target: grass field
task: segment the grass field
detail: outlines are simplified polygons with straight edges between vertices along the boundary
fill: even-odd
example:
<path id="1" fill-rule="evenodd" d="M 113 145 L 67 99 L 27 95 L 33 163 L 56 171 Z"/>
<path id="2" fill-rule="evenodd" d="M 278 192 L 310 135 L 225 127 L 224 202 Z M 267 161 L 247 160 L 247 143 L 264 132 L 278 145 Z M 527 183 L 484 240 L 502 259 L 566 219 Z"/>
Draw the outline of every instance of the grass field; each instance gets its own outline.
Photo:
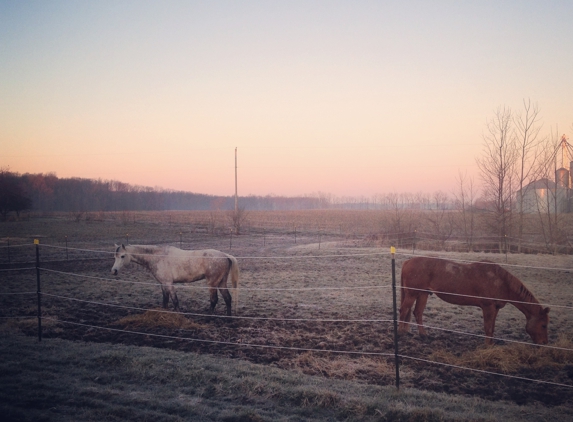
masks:
<path id="1" fill-rule="evenodd" d="M 400 339 L 402 389 L 398 394 L 394 387 L 391 263 L 388 247 L 373 245 L 368 234 L 349 234 L 346 227 L 327 233 L 300 227 L 294 230 L 262 228 L 251 222 L 250 233 L 238 236 L 219 234 L 177 213 L 177 218 L 106 218 L 77 222 L 73 219 L 47 218 L 0 224 L 0 239 L 10 238 L 10 262 L 34 261 L 33 237 L 40 240 L 44 340 L 37 343 L 36 294 L 17 295 L 5 293 L 35 292 L 35 271 L 3 271 L 0 293 L 3 341 L 2 403 L 8 414 L 33 420 L 44 410 L 46 420 L 73 420 L 73 412 L 86 412 L 83 420 L 100 420 L 103 402 L 109 406 L 109 420 L 189 420 L 303 420 L 477 420 L 518 419 L 526 420 L 571 419 L 573 387 L 573 373 L 571 256 L 443 252 L 427 252 L 454 259 L 480 260 L 485 258 L 503 264 L 526 284 L 540 302 L 551 306 L 550 349 L 534 347 L 525 332 L 525 317 L 510 304 L 500 311 L 496 326 L 496 346 L 484 347 L 481 311 L 477 308 L 456 307 L 431 296 L 425 315 L 427 325 L 435 327 L 424 340 L 412 333 Z M 151 275 L 133 264 L 118 278 L 111 277 L 113 242 L 168 243 L 188 249 L 216 248 L 237 256 L 241 270 L 239 318 L 227 320 L 220 303 L 214 316 L 208 315 L 208 293 L 200 283 L 177 289 L 183 314 L 167 314 L 156 311 L 161 303 L 161 292 Z M 54 408 L 66 409 L 53 413 L 42 398 L 39 407 L 27 406 L 41 389 L 43 372 L 51 374 L 53 392 Z M 155 372 L 148 388 L 126 356 L 143 354 Z M 64 397 L 78 390 L 87 397 L 93 388 L 108 399 L 67 403 Z M 201 379 L 202 370 L 183 365 L 191 357 L 192 361 L 209 360 L 201 368 L 212 368 L 212 374 Z M 396 256 L 397 272 L 413 251 L 400 248 Z M 237 367 L 253 371 L 245 382 L 234 372 Z M 439 362 L 487 372 L 477 372 L 424 362 Z M 21 382 L 30 384 L 29 393 L 11 387 Z M 41 365 L 35 361 L 47 349 L 51 357 Z M 99 389 L 96 378 L 105 376 L 105 387 Z M 178 410 L 159 404 L 161 396 Z M 7 263 L 6 247 L 0 253 L 0 261 Z M 145 413 L 127 412 L 131 405 Z M 270 213 L 264 223 L 279 217 Z M 80 376 L 66 371 L 86 371 Z M 24 396 L 15 401 L 15 391 Z M 70 357 L 77 348 L 78 359 Z"/>

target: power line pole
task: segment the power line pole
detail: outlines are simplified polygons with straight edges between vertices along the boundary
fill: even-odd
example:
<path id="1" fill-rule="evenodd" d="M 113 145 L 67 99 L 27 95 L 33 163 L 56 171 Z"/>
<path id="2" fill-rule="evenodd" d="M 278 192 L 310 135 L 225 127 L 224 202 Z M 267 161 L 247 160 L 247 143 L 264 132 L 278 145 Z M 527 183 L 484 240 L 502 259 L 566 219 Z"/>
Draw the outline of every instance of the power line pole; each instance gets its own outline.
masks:
<path id="1" fill-rule="evenodd" d="M 238 192 L 237 185 L 238 187 L 237 180 L 237 146 L 235 149 L 235 216 L 239 215 L 238 214 Z"/>

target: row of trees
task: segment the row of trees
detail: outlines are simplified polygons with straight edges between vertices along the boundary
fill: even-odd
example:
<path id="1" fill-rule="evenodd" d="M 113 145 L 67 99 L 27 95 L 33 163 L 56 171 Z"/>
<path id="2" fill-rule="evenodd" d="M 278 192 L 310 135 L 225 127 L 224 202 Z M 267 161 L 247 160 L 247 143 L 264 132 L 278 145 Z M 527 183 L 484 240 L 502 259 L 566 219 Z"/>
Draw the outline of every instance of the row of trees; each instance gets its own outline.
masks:
<path id="1" fill-rule="evenodd" d="M 451 193 L 437 192 L 430 194 L 396 194 L 378 195 L 374 200 L 375 208 L 391 210 L 388 226 L 394 233 L 411 232 L 422 225 L 444 242 L 455 233 L 462 236 L 470 249 L 478 230 L 480 235 L 485 234 L 495 236 L 500 251 L 506 250 L 509 238 L 513 242 L 517 241 L 517 250 L 521 251 L 523 242 L 533 238 L 545 241 L 545 250 L 552 251 L 560 245 L 572 246 L 569 238 L 573 228 L 568 214 L 564 214 L 557 204 L 551 204 L 559 199 L 558 188 L 555 183 L 557 169 L 573 160 L 573 153 L 568 143 L 569 157 L 559 154 L 565 146 L 565 139 L 559 137 L 557 131 L 550 130 L 548 134 L 543 133 L 539 107 L 528 100 L 523 100 L 523 110 L 514 111 L 507 107 L 499 107 L 487 122 L 483 137 L 483 152 L 476 160 L 479 170 L 479 187 L 474 179 L 463 172 L 457 175 L 455 187 Z M 544 204 L 536 197 L 534 210 L 524 205 L 525 193 L 534 182 L 545 190 Z M 571 188 L 563 188 L 565 201 L 573 197 Z"/>
<path id="2" fill-rule="evenodd" d="M 59 178 L 54 174 L 18 174 L 5 169 L 0 169 L 0 218 L 5 220 L 9 213 L 15 213 L 18 217 L 23 210 L 32 210 L 42 212 L 73 212 L 78 213 L 98 211 L 127 211 L 132 210 L 147 211 L 170 210 L 229 210 L 234 208 L 234 198 L 230 196 L 218 196 L 137 186 L 111 180 L 97 180 L 77 178 Z M 241 207 L 254 210 L 263 210 L 316 209 L 325 207 L 324 201 L 319 197 L 310 196 L 289 198 L 273 196 L 248 196 L 240 198 Z"/>
<path id="3" fill-rule="evenodd" d="M 212 198 L 207 195 L 199 195 L 181 192 L 169 192 L 131 185 L 116 181 L 107 181 L 76 178 L 59 178 L 53 174 L 26 174 L 22 175 L 3 169 L 0 173 L 7 183 L 0 185 L 0 195 L 3 199 L 3 217 L 6 218 L 8 212 L 13 211 L 17 212 L 28 209 L 44 212 L 60 212 L 116 211 L 133 210 L 162 210 L 185 203 L 193 205 L 201 209 L 209 209 L 209 205 Z M 27 199 L 20 207 L 17 201 L 13 200 L 13 196 L 6 197 L 4 193 L 8 191 L 18 192 L 18 197 Z"/>
<path id="4" fill-rule="evenodd" d="M 519 250 L 529 221 L 526 217 L 531 212 L 524 205 L 526 187 L 537 180 L 545 184 L 546 201 L 557 200 L 557 187 L 554 182 L 557 169 L 564 164 L 560 161 L 566 158 L 556 153 L 560 150 L 561 140 L 556 131 L 551 130 L 549 134 L 543 134 L 539 108 L 529 100 L 523 100 L 523 110 L 515 112 L 507 107 L 499 107 L 492 118 L 488 120 L 483 138 L 483 154 L 476 159 L 480 172 L 482 199 L 488 203 L 488 217 L 489 230 L 498 236 L 501 249 L 507 237 L 516 237 L 519 242 Z M 565 226 L 565 217 L 556 206 L 540 206 L 540 202 L 536 201 L 538 220 L 547 245 L 567 242 L 569 228 Z M 473 191 L 473 184 L 467 187 L 467 182 L 462 179 L 459 188 L 459 198 L 464 204 Z M 566 196 L 571 194 L 567 189 Z"/>
<path id="5" fill-rule="evenodd" d="M 95 180 L 78 178 L 59 178 L 54 174 L 18 174 L 0 168 L 0 192 L 2 216 L 4 220 L 9 212 L 19 213 L 29 209 L 41 212 L 69 212 L 124 211 L 134 210 L 145 211 L 170 210 L 233 210 L 235 199 L 231 196 L 217 196 L 136 186 L 116 181 Z M 339 198 L 329 194 L 319 192 L 309 195 L 296 197 L 268 196 L 247 196 L 239 198 L 240 207 L 250 210 L 296 210 L 338 208 L 353 209 L 375 209 L 386 210 L 400 208 L 430 209 L 435 208 L 450 209 L 454 207 L 454 199 L 444 192 L 437 192 L 433 194 L 418 193 L 414 194 L 404 193 L 378 194 L 371 198 L 362 197 L 356 198 L 347 197 Z"/>

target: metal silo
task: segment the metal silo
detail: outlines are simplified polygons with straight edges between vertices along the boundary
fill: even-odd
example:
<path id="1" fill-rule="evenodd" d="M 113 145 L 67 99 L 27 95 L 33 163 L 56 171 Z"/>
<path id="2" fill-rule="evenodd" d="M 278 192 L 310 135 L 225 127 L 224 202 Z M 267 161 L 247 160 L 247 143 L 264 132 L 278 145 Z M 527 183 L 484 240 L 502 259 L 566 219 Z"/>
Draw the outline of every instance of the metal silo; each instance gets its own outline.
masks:
<path id="1" fill-rule="evenodd" d="M 556 171 L 555 182 L 558 187 L 562 187 L 569 188 L 569 172 L 570 171 L 565 168 L 561 168 L 557 170 Z"/>

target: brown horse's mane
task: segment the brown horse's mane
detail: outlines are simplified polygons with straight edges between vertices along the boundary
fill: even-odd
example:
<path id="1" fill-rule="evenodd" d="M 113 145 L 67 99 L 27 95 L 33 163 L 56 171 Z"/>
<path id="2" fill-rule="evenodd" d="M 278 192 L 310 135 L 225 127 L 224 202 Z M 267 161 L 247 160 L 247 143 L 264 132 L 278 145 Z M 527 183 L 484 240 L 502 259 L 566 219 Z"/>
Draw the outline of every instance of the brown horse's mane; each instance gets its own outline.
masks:
<path id="1" fill-rule="evenodd" d="M 496 272 L 501 279 L 505 282 L 509 289 L 516 297 L 515 299 L 521 302 L 534 303 L 536 304 L 539 303 L 533 295 L 527 288 L 519 279 L 504 268 L 497 264 L 490 263 L 496 267 Z"/>

